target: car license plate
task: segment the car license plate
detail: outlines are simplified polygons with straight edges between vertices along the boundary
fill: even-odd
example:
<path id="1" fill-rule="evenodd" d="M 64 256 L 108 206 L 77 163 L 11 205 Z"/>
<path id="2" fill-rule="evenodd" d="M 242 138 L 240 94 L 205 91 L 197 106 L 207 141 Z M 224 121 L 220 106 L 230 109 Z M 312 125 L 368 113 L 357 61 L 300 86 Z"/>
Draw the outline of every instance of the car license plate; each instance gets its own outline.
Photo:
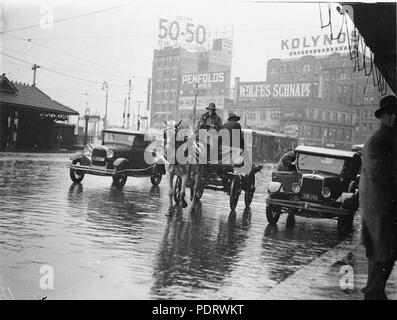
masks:
<path id="1" fill-rule="evenodd" d="M 101 162 L 105 161 L 105 158 L 103 157 L 93 157 L 92 160 L 95 161 Z"/>
<path id="2" fill-rule="evenodd" d="M 318 195 L 313 194 L 303 193 L 302 196 L 304 199 L 309 200 L 318 200 Z"/>

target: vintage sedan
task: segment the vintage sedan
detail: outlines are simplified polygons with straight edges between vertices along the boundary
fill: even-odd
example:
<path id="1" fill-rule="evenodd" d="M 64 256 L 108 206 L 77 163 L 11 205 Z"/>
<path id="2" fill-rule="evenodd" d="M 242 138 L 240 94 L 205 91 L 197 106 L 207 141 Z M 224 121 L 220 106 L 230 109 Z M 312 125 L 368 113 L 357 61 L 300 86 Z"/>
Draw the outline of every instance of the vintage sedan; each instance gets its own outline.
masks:
<path id="1" fill-rule="evenodd" d="M 266 214 L 269 224 L 276 224 L 281 213 L 288 213 L 287 225 L 295 223 L 295 215 L 329 218 L 337 217 L 337 229 L 339 233 L 344 234 L 352 229 L 354 215 L 358 208 L 358 176 L 361 165 L 360 155 L 356 152 L 307 146 L 299 146 L 294 149 L 296 155 L 295 170 L 289 171 L 274 171 L 268 190 L 269 194 L 266 206 Z"/>
<path id="2" fill-rule="evenodd" d="M 90 145 L 85 148 L 83 152 L 72 155 L 70 159 L 73 162 L 67 166 L 70 168 L 70 177 L 73 182 L 80 183 L 86 174 L 105 176 L 111 176 L 116 187 L 121 188 L 125 185 L 128 176 L 137 177 L 149 177 L 153 186 L 157 186 L 161 182 L 162 176 L 165 172 L 165 167 L 160 157 L 156 153 L 155 148 L 151 148 L 151 143 L 156 139 L 155 135 L 142 131 L 136 131 L 121 129 L 107 129 L 102 132 L 102 145 Z M 147 163 L 145 157 L 145 153 L 149 152 L 153 163 Z"/>

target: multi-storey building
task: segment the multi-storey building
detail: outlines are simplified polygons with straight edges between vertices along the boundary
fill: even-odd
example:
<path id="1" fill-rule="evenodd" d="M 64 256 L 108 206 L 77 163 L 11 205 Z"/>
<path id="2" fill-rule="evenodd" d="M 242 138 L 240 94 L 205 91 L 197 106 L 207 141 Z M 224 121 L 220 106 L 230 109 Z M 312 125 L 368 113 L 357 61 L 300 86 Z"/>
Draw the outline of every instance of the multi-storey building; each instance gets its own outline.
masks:
<path id="1" fill-rule="evenodd" d="M 272 59 L 268 61 L 266 81 L 262 82 L 241 82 L 237 77 L 235 83 L 235 96 L 232 101 L 228 101 L 227 106 L 228 111 L 240 112 L 242 119 L 242 125 L 255 129 L 282 132 L 299 137 L 300 142 L 309 145 L 325 146 L 349 149 L 353 143 L 362 143 L 378 127 L 372 113 L 378 108 L 380 93 L 363 71 L 355 73 L 353 64 L 349 55 L 337 53 L 325 56 L 317 56 L 309 55 L 291 59 Z"/>
<path id="2" fill-rule="evenodd" d="M 193 111 L 194 101 L 196 100 L 197 111 L 202 112 L 210 100 L 216 99 L 221 115 L 225 97 L 227 96 L 230 85 L 230 80 L 231 60 L 232 54 L 231 49 L 232 43 L 230 39 L 214 39 L 211 50 L 192 52 L 180 47 L 176 48 L 167 47 L 163 49 L 155 50 L 153 62 L 152 79 L 151 120 L 151 126 L 155 128 L 163 125 L 163 121 L 186 119 L 191 119 Z M 183 75 L 188 75 L 197 80 L 197 100 L 193 91 L 195 87 L 195 83 L 190 83 L 191 88 L 183 82 Z M 221 72 L 225 73 L 221 84 L 213 88 L 214 72 Z M 195 77 L 195 74 L 203 76 Z"/>
<path id="3" fill-rule="evenodd" d="M 181 48 L 166 48 L 161 50 L 155 50 L 154 54 L 152 74 L 152 88 L 151 111 L 151 122 L 152 126 L 160 126 L 163 121 L 168 121 L 176 118 L 176 113 L 178 104 L 179 80 L 180 75 L 187 72 L 197 72 L 197 53 L 193 53 Z"/>

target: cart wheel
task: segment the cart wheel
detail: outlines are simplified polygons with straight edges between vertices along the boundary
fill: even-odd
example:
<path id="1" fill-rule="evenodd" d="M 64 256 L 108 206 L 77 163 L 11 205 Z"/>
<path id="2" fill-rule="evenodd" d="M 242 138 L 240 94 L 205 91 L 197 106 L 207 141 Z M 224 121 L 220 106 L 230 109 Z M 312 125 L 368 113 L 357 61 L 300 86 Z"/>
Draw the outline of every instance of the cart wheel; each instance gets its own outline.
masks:
<path id="1" fill-rule="evenodd" d="M 160 183 L 162 179 L 162 174 L 160 170 L 159 165 L 156 164 L 153 169 L 153 176 L 150 177 L 151 182 L 153 186 L 158 186 Z"/>
<path id="2" fill-rule="evenodd" d="M 75 183 L 80 183 L 83 179 L 85 175 L 85 173 L 81 171 L 72 169 L 70 169 L 70 176 L 71 180 Z M 72 164 L 81 164 L 81 161 L 79 160 L 73 160 Z"/>
<path id="3" fill-rule="evenodd" d="M 122 171 L 129 169 L 128 168 L 128 166 L 126 163 L 122 163 L 117 169 L 116 173 L 113 177 L 112 176 L 114 185 L 118 188 L 123 188 L 127 180 L 127 173 Z M 122 172 L 117 172 L 120 171 Z"/>
<path id="4" fill-rule="evenodd" d="M 266 216 L 269 224 L 272 225 L 276 225 L 279 219 L 281 213 L 281 209 L 278 207 L 270 205 L 267 205 L 266 208 Z"/>
<path id="5" fill-rule="evenodd" d="M 338 216 L 337 225 L 337 230 L 340 235 L 345 235 L 351 231 L 353 226 L 354 212 L 353 212 L 346 215 L 342 215 Z"/>
<path id="6" fill-rule="evenodd" d="M 181 194 L 182 180 L 180 176 L 177 176 L 174 186 L 174 200 L 177 205 L 180 202 L 181 198 Z"/>
<path id="7" fill-rule="evenodd" d="M 251 173 L 248 177 L 247 179 L 248 179 L 245 192 L 245 199 L 244 197 L 246 207 L 249 207 L 251 204 L 255 190 L 255 175 Z"/>
<path id="8" fill-rule="evenodd" d="M 230 190 L 230 206 L 231 210 L 235 210 L 235 209 L 237 205 L 238 201 L 241 191 L 241 185 L 240 178 L 237 176 L 235 176 L 232 180 Z"/>

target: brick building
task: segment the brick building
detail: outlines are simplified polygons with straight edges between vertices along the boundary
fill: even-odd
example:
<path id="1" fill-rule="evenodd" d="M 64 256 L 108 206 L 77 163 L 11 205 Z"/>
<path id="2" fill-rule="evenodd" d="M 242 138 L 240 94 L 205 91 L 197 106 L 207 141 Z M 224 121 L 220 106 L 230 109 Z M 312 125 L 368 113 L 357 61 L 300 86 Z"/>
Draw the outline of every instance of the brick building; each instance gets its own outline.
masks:
<path id="1" fill-rule="evenodd" d="M 227 101 L 227 110 L 239 113 L 242 117 L 242 124 L 249 128 L 261 130 L 271 130 L 297 136 L 300 142 L 309 145 L 324 146 L 347 149 L 354 143 L 362 143 L 378 126 L 372 113 L 377 109 L 381 94 L 373 84 L 371 79 L 367 80 L 364 71 L 354 72 L 354 66 L 348 54 L 332 53 L 331 55 L 321 56 L 306 55 L 299 58 L 285 59 L 272 59 L 268 61 L 266 81 L 260 82 L 240 82 L 239 78 L 235 78 L 235 95 L 233 100 Z"/>
<path id="2" fill-rule="evenodd" d="M 198 90 L 197 109 L 201 112 L 207 102 L 216 98 L 218 102 L 218 106 L 222 109 L 225 98 L 228 94 L 228 89 L 230 86 L 230 77 L 232 50 L 232 42 L 228 39 L 214 39 L 212 45 L 212 49 L 205 51 L 189 51 L 181 47 L 176 48 L 168 47 L 154 51 L 152 75 L 151 120 L 151 127 L 161 127 L 164 121 L 184 119 L 191 119 L 194 102 L 194 92 L 188 87 L 184 87 L 182 81 L 182 76 L 187 75 L 202 74 L 201 81 Z M 211 81 L 205 82 L 205 79 L 211 79 L 213 72 L 224 72 L 226 75 L 222 84 L 222 88 L 217 87 L 212 90 Z M 183 99 L 179 98 L 183 95 Z"/>

